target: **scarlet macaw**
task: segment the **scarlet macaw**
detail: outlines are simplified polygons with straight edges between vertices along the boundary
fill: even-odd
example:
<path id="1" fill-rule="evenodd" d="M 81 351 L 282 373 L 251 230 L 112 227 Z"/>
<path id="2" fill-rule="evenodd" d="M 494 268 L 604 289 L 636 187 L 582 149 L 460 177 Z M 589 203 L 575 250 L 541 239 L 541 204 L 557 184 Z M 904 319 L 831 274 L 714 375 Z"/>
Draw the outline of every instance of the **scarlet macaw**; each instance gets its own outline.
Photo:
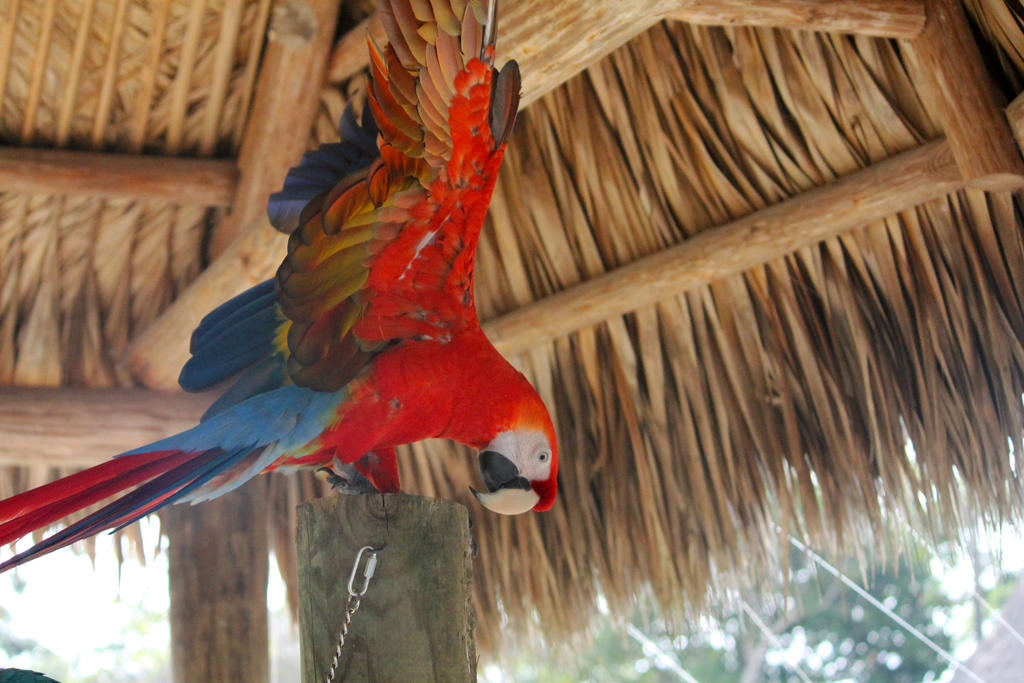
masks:
<path id="1" fill-rule="evenodd" d="M 215 498 L 260 473 L 282 468 L 351 465 L 382 492 L 399 491 L 395 446 L 431 437 L 449 438 L 479 449 L 479 464 L 487 492 L 473 492 L 485 507 L 506 515 L 551 508 L 556 496 L 557 450 L 552 420 L 534 388 L 496 350 L 483 334 L 475 312 L 472 275 L 477 240 L 518 105 L 521 78 L 515 61 L 494 70 L 495 7 L 480 0 L 377 0 L 389 43 L 381 50 L 370 41 L 371 75 L 362 123 L 348 109 L 341 122 L 342 141 L 306 154 L 268 205 L 272 224 L 290 234 L 287 256 L 274 277 L 209 312 L 192 335 L 190 358 L 178 379 L 183 388 L 197 392 L 237 375 L 235 383 L 211 406 L 197 427 L 123 454 L 107 462 L 0 502 L 0 544 L 5 544 L 135 485 L 135 489 L 1 565 L 1 571 L 105 529 L 122 527 L 167 504 Z"/>

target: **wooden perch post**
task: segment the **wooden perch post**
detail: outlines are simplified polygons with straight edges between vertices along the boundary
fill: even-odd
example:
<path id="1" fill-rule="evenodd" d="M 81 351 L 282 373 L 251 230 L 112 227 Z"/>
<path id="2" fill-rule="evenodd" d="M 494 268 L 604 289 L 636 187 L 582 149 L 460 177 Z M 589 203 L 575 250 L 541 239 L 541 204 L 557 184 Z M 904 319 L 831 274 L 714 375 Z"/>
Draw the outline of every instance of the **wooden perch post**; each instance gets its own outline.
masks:
<path id="1" fill-rule="evenodd" d="M 397 494 L 330 496 L 302 504 L 298 509 L 297 551 L 300 599 L 299 612 L 303 683 L 322 683 L 329 671 L 349 600 L 348 581 L 358 553 L 363 546 L 381 547 L 374 573 L 354 615 L 338 663 L 335 681 L 476 681 L 476 656 L 473 636 L 472 569 L 468 515 L 464 507 L 449 501 Z M 355 582 L 357 590 L 363 577 L 361 568 Z"/>

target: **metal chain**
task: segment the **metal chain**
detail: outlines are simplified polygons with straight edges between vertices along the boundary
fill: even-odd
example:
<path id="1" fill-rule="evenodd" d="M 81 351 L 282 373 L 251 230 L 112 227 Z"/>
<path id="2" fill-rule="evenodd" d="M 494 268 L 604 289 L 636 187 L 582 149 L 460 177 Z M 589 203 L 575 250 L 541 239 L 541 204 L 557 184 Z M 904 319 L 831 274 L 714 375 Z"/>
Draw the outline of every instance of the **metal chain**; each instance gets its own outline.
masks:
<path id="1" fill-rule="evenodd" d="M 352 617 L 360 607 L 362 597 L 366 592 L 377 565 L 377 553 L 381 551 L 383 547 L 375 548 L 371 546 L 364 546 L 358 551 L 347 586 L 349 595 L 345 611 L 343 623 L 338 637 L 338 641 L 326 679 L 326 683 L 333 683 L 338 663 L 351 623 Z M 366 562 L 362 577 L 362 585 L 357 589 L 355 583 L 365 554 Z"/>

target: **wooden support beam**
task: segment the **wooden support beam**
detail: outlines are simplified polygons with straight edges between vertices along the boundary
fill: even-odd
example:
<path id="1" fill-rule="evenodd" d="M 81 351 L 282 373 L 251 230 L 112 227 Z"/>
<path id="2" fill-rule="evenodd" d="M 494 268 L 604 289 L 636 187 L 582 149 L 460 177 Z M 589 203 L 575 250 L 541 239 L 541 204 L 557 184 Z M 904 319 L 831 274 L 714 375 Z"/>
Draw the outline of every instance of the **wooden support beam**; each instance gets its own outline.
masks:
<path id="1" fill-rule="evenodd" d="M 468 513 L 463 506 L 450 501 L 395 494 L 354 496 L 330 496 L 305 503 L 299 507 L 297 537 L 300 639 L 303 683 L 318 683 L 326 679 L 349 602 L 348 579 L 361 546 L 381 547 L 375 570 L 351 622 L 351 626 L 340 656 L 335 681 L 476 681 L 476 655 L 473 637 L 472 566 Z M 355 586 L 362 586 L 362 570 Z"/>
<path id="2" fill-rule="evenodd" d="M 514 3 L 502 3 L 499 21 L 500 33 L 498 39 L 499 59 L 514 59 L 519 62 L 523 76 L 521 105 L 526 106 L 603 58 L 608 54 L 657 23 L 664 15 L 665 0 L 561 0 L 555 3 L 548 0 L 521 0 Z"/>
<path id="3" fill-rule="evenodd" d="M 513 58 L 519 62 L 524 79 L 522 105 L 527 105 L 663 19 L 672 19 L 701 24 L 765 26 L 844 32 L 886 37 L 911 38 L 919 34 L 925 25 L 924 0 L 629 0 L 520 0 L 501 5 L 499 47 L 500 59 Z M 341 82 L 357 73 L 368 64 L 366 45 L 367 31 L 379 41 L 385 33 L 375 14 L 341 38 L 333 50 L 329 72 L 329 82 Z"/>
<path id="4" fill-rule="evenodd" d="M 947 142 L 937 140 L 727 224 L 700 233 L 686 241 L 487 322 L 483 329 L 503 354 L 515 354 L 536 345 L 708 284 L 714 280 L 737 274 L 800 249 L 960 189 L 963 183 Z"/>
<path id="5" fill-rule="evenodd" d="M 777 27 L 790 29 L 835 32 L 894 38 L 913 38 L 921 33 L 925 24 L 924 0 L 670 0 L 665 6 L 677 5 L 676 9 L 666 9 L 666 18 L 702 25 L 733 25 Z"/>
<path id="6" fill-rule="evenodd" d="M 902 43 L 922 83 L 926 102 L 938 114 L 956 161 L 968 185 L 987 190 L 1011 189 L 1024 185 L 1024 163 L 1002 111 L 1005 101 L 988 72 L 960 0 L 926 0 L 928 20 L 924 31 L 918 38 Z"/>
<path id="7" fill-rule="evenodd" d="M 211 263 L 161 315 L 158 319 L 134 340 L 127 352 L 125 361 L 133 376 L 147 387 L 169 391 L 178 390 L 177 377 L 188 356 L 188 342 L 192 332 L 204 315 L 224 301 L 273 275 L 286 252 L 287 236 L 266 225 L 249 230 L 235 240 L 221 256 Z"/>
<path id="8" fill-rule="evenodd" d="M 39 388 L 0 386 L 0 465 L 11 466 L 85 467 L 97 464 L 116 454 L 156 440 L 194 426 L 215 397 L 208 394 L 185 394 L 136 389 Z"/>
<path id="9" fill-rule="evenodd" d="M 239 173 L 233 160 L 187 158 L 10 147 L 0 147 L 0 191 L 73 195 L 110 198 L 154 199 L 207 206 L 227 206 L 232 202 Z"/>
<path id="10" fill-rule="evenodd" d="M 266 206 L 269 195 L 280 189 L 287 171 L 298 162 L 308 145 L 335 31 L 339 1 L 335 0 L 280 0 L 274 7 L 256 89 L 238 158 L 240 181 L 229 212 L 214 230 L 210 243 L 210 257 L 219 256 L 242 232 L 267 224 Z"/>

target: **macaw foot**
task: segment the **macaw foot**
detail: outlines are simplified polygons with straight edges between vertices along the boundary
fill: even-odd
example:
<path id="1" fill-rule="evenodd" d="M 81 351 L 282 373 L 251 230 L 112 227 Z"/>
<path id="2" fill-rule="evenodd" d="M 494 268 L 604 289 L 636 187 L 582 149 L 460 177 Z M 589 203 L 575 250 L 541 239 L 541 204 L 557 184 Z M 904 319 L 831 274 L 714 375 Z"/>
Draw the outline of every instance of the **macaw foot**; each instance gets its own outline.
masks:
<path id="1" fill-rule="evenodd" d="M 372 483 L 354 467 L 350 465 L 339 465 L 336 461 L 334 467 L 341 472 L 340 474 L 330 467 L 321 467 L 316 470 L 317 474 L 323 477 L 333 490 L 344 495 L 359 495 L 379 492 Z"/>

